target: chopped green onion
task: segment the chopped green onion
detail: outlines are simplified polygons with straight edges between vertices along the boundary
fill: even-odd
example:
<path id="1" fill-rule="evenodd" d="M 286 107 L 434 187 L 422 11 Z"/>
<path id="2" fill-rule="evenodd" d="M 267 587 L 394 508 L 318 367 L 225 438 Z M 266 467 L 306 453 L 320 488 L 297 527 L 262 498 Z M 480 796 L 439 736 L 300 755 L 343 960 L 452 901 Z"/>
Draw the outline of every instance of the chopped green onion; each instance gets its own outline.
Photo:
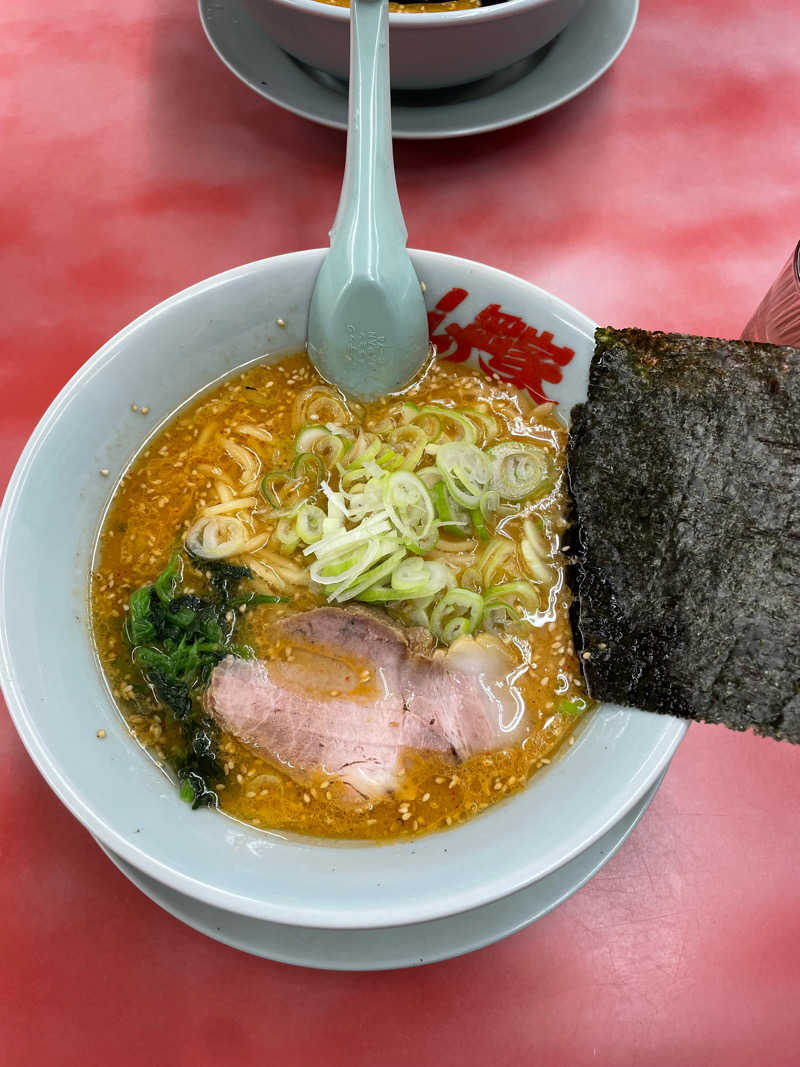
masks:
<path id="1" fill-rule="evenodd" d="M 427 535 L 416 542 L 408 540 L 404 542 L 407 548 L 411 551 L 417 554 L 423 554 L 429 551 L 435 547 L 439 539 L 439 530 L 440 524 L 434 521 Z"/>
<path id="2" fill-rule="evenodd" d="M 295 426 L 301 423 L 317 422 L 323 425 L 329 421 L 341 425 L 352 423 L 353 419 L 344 402 L 330 386 L 312 386 L 301 393 L 295 402 L 294 413 Z"/>
<path id="3" fill-rule="evenodd" d="M 486 526 L 482 509 L 479 507 L 470 511 L 470 517 L 472 521 L 473 527 L 479 539 L 485 541 L 489 540 L 490 535 Z"/>
<path id="4" fill-rule="evenodd" d="M 271 507 L 277 509 L 282 506 L 279 493 L 291 479 L 290 471 L 285 470 L 275 470 L 266 473 L 263 477 L 261 483 L 261 490 L 262 494 Z"/>
<path id="5" fill-rule="evenodd" d="M 418 406 L 408 402 L 401 405 L 401 419 L 405 425 L 415 424 L 424 434 L 428 443 L 436 441 L 442 435 L 442 421 L 440 415 L 445 409 L 429 408 L 424 414 Z"/>
<path id="6" fill-rule="evenodd" d="M 415 473 L 420 478 L 429 490 L 432 490 L 433 486 L 438 483 L 443 481 L 443 477 L 440 470 L 434 465 L 424 467 Z"/>
<path id="7" fill-rule="evenodd" d="M 190 780 L 184 779 L 180 785 L 179 795 L 181 800 L 187 803 L 193 803 L 195 799 L 195 790 Z"/>
<path id="8" fill-rule="evenodd" d="M 393 471 L 399 469 L 403 464 L 403 458 L 402 454 L 387 446 L 383 451 L 378 454 L 375 461 L 378 466 L 381 470 Z"/>
<path id="9" fill-rule="evenodd" d="M 299 429 L 295 437 L 295 452 L 298 453 L 310 452 L 318 441 L 325 439 L 331 433 L 327 428 L 318 424 L 304 425 Z"/>
<path id="10" fill-rule="evenodd" d="M 496 418 L 487 412 L 472 408 L 464 409 L 466 414 L 470 419 L 479 422 L 483 431 L 485 444 L 491 441 L 497 436 L 498 428 L 498 424 Z"/>
<path id="11" fill-rule="evenodd" d="M 526 613 L 534 613 L 540 610 L 541 604 L 537 588 L 530 582 L 523 580 L 515 580 L 490 587 L 486 593 L 487 600 L 504 602 L 512 607 L 521 607 Z"/>
<path id="12" fill-rule="evenodd" d="M 493 513 L 497 511 L 500 507 L 500 498 L 498 493 L 493 490 L 489 490 L 480 496 L 479 507 L 484 519 L 489 517 Z"/>
<path id="13" fill-rule="evenodd" d="M 362 435 L 353 447 L 347 458 L 349 462 L 345 469 L 348 471 L 355 471 L 360 469 L 367 462 L 375 459 L 382 447 L 382 442 L 378 437 L 368 442 L 367 435 Z"/>
<path id="14" fill-rule="evenodd" d="M 483 586 L 488 587 L 493 585 L 499 572 L 507 562 L 513 559 L 515 552 L 515 547 L 513 542 L 504 537 L 494 537 L 487 545 L 477 565 L 483 577 Z"/>
<path id="15" fill-rule="evenodd" d="M 537 522 L 530 518 L 526 518 L 523 523 L 523 535 L 520 545 L 522 555 L 534 580 L 546 584 L 550 584 L 554 576 L 550 546 L 544 533 L 542 520 L 537 515 Z"/>
<path id="16" fill-rule="evenodd" d="M 390 531 L 391 525 L 386 510 L 374 514 L 364 519 L 354 528 L 347 530 L 342 526 L 334 529 L 329 535 L 326 530 L 324 538 L 303 550 L 303 554 L 307 556 L 313 553 L 319 559 L 329 555 L 338 553 L 342 550 Z"/>
<path id="17" fill-rule="evenodd" d="M 398 565 L 391 575 L 391 587 L 398 595 L 397 599 L 413 599 L 423 596 L 430 596 L 455 583 L 452 574 L 444 564 L 434 561 L 430 562 L 416 557 L 405 560 Z"/>
<path id="18" fill-rule="evenodd" d="M 452 441 L 474 444 L 478 437 L 478 432 L 473 422 L 459 411 L 442 406 L 434 405 L 427 405 L 420 408 L 413 421 L 417 421 L 423 416 L 433 416 L 439 420 L 442 434 L 446 432 Z M 449 431 L 455 428 L 457 436 L 453 437 Z M 436 440 L 429 434 L 429 440 Z"/>
<path id="19" fill-rule="evenodd" d="M 341 462 L 353 446 L 352 440 L 343 436 L 346 431 L 335 432 L 328 428 L 316 425 L 302 427 L 295 438 L 295 451 L 300 454 L 314 454 L 327 468 L 332 469 L 334 465 Z"/>
<path id="20" fill-rule="evenodd" d="M 323 537 L 326 514 L 320 507 L 312 504 L 304 503 L 299 510 L 296 517 L 296 529 L 300 539 L 307 545 L 313 544 Z"/>
<path id="21" fill-rule="evenodd" d="M 449 492 L 460 503 L 471 510 L 479 506 L 480 498 L 488 487 L 492 474 L 492 466 L 485 453 L 471 443 L 448 443 L 440 447 L 436 454 L 436 464 L 443 475 Z"/>
<path id="22" fill-rule="evenodd" d="M 275 536 L 279 543 L 280 551 L 285 554 L 291 554 L 298 546 L 300 539 L 294 519 L 288 516 L 284 516 L 279 519 L 275 529 Z"/>
<path id="23" fill-rule="evenodd" d="M 313 488 L 317 488 L 325 475 L 325 466 L 320 456 L 312 452 L 302 452 L 296 456 L 291 469 L 291 475 L 294 480 L 307 480 L 313 482 Z"/>
<path id="24" fill-rule="evenodd" d="M 431 615 L 431 631 L 446 644 L 450 644 L 459 637 L 473 633 L 480 624 L 484 608 L 484 601 L 481 595 L 473 591 L 461 588 L 450 589 L 437 603 Z"/>
<path id="25" fill-rule="evenodd" d="M 571 699 L 562 699 L 556 702 L 555 710 L 561 714 L 575 716 L 579 716 L 585 711 L 588 706 L 587 701 L 579 696 Z"/>
<path id="26" fill-rule="evenodd" d="M 466 528 L 470 520 L 469 512 L 453 499 L 447 490 L 445 483 L 441 480 L 433 484 L 431 491 L 431 496 L 435 506 L 440 526 Z"/>
<path id="27" fill-rule="evenodd" d="M 392 430 L 387 436 L 387 440 L 398 453 L 403 456 L 401 468 L 410 471 L 414 470 L 422 457 L 425 446 L 428 442 L 427 436 L 421 426 L 411 425 L 403 425 Z"/>
<path id="28" fill-rule="evenodd" d="M 372 539 L 361 542 L 354 546 L 349 546 L 333 556 L 327 556 L 314 562 L 309 569 L 311 580 L 320 585 L 347 585 L 373 565 L 380 555 L 380 542 Z"/>
<path id="29" fill-rule="evenodd" d="M 414 474 L 409 471 L 396 471 L 388 477 L 384 491 L 384 503 L 392 523 L 404 538 L 415 543 L 421 541 L 430 533 L 435 517 L 434 505 L 428 490 L 422 481 Z"/>
<path id="30" fill-rule="evenodd" d="M 406 557 L 405 548 L 397 548 L 385 559 L 360 575 L 354 582 L 343 583 L 333 589 L 329 590 L 329 598 L 341 603 L 358 597 L 364 591 L 377 584 L 390 575 L 399 562 Z"/>
<path id="31" fill-rule="evenodd" d="M 487 451 L 491 464 L 491 488 L 497 491 L 503 499 L 515 501 L 529 498 L 535 494 L 539 495 L 552 485 L 552 477 L 550 471 L 550 458 L 545 448 L 534 446 L 528 442 L 506 441 L 491 446 Z"/>
<path id="32" fill-rule="evenodd" d="M 412 422 L 419 413 L 419 407 L 415 404 L 408 401 L 404 401 L 399 405 L 398 416 L 401 422 L 405 424 Z"/>

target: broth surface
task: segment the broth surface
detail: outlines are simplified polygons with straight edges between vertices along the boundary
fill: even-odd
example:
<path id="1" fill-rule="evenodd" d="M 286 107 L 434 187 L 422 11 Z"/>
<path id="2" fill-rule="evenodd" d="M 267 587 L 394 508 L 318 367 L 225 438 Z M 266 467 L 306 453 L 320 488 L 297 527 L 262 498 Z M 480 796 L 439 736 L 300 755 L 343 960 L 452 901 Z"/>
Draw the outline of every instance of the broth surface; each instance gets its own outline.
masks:
<path id="1" fill-rule="evenodd" d="M 274 364 L 254 366 L 210 391 L 178 413 L 133 462 L 117 490 L 99 539 L 91 591 L 95 643 L 111 691 L 134 736 L 164 767 L 172 766 L 186 744 L 171 711 L 159 704 L 137 666 L 122 631 L 131 593 L 154 580 L 167 564 L 175 544 L 207 509 L 238 515 L 252 536 L 236 562 L 249 566 L 252 576 L 242 587 L 262 593 L 289 592 L 289 603 L 242 606 L 236 611 L 234 642 L 248 646 L 262 660 L 291 659 L 296 653 L 276 632 L 274 623 L 287 613 L 306 610 L 326 603 L 303 579 L 303 545 L 288 554 L 274 551 L 275 524 L 257 487 L 263 475 L 291 463 L 298 395 L 321 382 L 304 354 Z M 540 520 L 552 548 L 553 579 L 534 625 L 503 639 L 518 667 L 516 683 L 525 698 L 527 732 L 521 742 L 504 750 L 474 755 L 456 766 L 430 754 L 409 753 L 398 789 L 388 799 L 343 806 L 340 783 L 319 773 L 298 782 L 266 755 L 221 731 L 215 742 L 220 771 L 212 785 L 222 812 L 258 827 L 330 837 L 385 840 L 447 827 L 467 818 L 522 787 L 569 736 L 581 712 L 589 707 L 572 642 L 562 560 L 557 548 L 564 529 L 563 464 L 566 429 L 548 404 L 536 408 L 516 390 L 470 367 L 438 362 L 401 397 L 418 405 L 434 403 L 489 412 L 504 428 L 500 436 L 549 442 L 559 473 L 551 493 L 498 524 L 499 534 L 516 540 L 525 516 Z M 366 406 L 350 405 L 364 427 L 378 426 L 399 399 L 394 396 Z M 182 563 L 183 593 L 201 596 L 210 593 L 208 577 L 184 556 Z M 475 558 L 444 536 L 429 555 L 469 566 Z M 369 668 L 354 662 L 353 669 L 366 677 Z"/>

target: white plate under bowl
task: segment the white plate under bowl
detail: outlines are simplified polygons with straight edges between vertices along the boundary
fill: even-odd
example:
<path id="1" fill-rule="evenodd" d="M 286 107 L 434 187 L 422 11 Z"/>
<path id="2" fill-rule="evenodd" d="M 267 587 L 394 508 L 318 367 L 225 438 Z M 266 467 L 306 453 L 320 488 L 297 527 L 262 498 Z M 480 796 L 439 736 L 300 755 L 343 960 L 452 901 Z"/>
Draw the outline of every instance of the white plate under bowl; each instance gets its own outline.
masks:
<path id="1" fill-rule="evenodd" d="M 98 842 L 108 857 L 127 878 L 155 903 L 193 929 L 227 945 L 253 955 L 285 963 L 330 970 L 355 971 L 376 971 L 434 963 L 480 949 L 516 932 L 550 912 L 578 890 L 615 854 L 645 814 L 662 780 L 607 834 L 564 867 L 529 887 L 490 904 L 460 914 L 428 922 L 389 928 L 341 930 L 290 926 L 249 918 L 213 907 L 175 891 L 148 877 Z"/>
<path id="2" fill-rule="evenodd" d="M 609 69 L 626 45 L 637 19 L 639 0 L 588 0 L 556 39 L 535 56 L 493 76 L 465 86 L 442 90 L 393 93 L 392 119 L 394 137 L 404 139 L 429 139 L 464 136 L 514 125 L 552 110 L 584 91 Z M 294 113 L 321 124 L 340 129 L 347 129 L 347 87 L 333 78 L 302 65 L 282 51 L 246 9 L 245 0 L 197 0 L 207 38 L 222 61 L 242 81 L 265 98 Z"/>
<path id="3" fill-rule="evenodd" d="M 12 476 L 0 514 L 0 679 L 19 735 L 48 782 L 77 818 L 104 844 L 147 875 L 199 901 L 254 918 L 304 927 L 345 928 L 386 927 L 435 920 L 498 900 L 556 871 L 599 840 L 645 796 L 664 770 L 685 731 L 685 722 L 606 704 L 586 718 L 564 755 L 535 775 L 525 790 L 450 831 L 381 847 L 322 842 L 249 828 L 208 809 L 194 812 L 131 738 L 98 668 L 90 638 L 87 587 L 98 523 L 127 464 L 181 403 L 223 375 L 304 346 L 310 296 L 325 250 L 317 249 L 246 264 L 180 292 L 124 328 L 83 366 L 57 397 L 33 434 Z M 422 282 L 440 355 L 486 363 L 490 372 L 552 398 L 565 413 L 586 397 L 594 324 L 577 310 L 528 282 L 482 264 L 437 253 L 413 251 L 412 260 Z"/>

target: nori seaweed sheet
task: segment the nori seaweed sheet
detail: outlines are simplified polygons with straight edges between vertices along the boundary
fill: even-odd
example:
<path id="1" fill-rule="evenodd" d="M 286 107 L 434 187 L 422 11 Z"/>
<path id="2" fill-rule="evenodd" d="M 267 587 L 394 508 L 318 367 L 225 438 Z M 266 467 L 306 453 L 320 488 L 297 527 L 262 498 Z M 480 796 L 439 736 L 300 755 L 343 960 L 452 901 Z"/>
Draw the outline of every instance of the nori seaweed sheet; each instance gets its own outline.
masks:
<path id="1" fill-rule="evenodd" d="M 800 743 L 800 349 L 607 327 L 596 331 L 587 402 L 573 409 L 568 454 L 568 478 L 574 510 L 570 537 L 573 633 L 590 694 L 597 699 L 713 723 Z"/>

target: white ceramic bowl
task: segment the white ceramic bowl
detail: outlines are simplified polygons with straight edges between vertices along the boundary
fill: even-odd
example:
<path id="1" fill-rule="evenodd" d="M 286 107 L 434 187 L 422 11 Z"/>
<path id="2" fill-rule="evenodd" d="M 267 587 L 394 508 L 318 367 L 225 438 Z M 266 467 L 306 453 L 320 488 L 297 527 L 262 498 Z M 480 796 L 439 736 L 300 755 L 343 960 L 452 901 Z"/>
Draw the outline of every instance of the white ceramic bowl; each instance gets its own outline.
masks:
<path id="1" fill-rule="evenodd" d="M 463 84 L 495 73 L 532 54 L 554 38 L 579 10 L 585 0 L 506 0 L 486 7 L 461 11 L 416 14 L 390 13 L 390 52 L 392 89 L 432 89 Z M 349 75 L 349 9 L 313 0 L 246 0 L 248 9 L 281 48 L 302 61 L 343 80 Z"/>
<path id="2" fill-rule="evenodd" d="M 243 266 L 203 282 L 170 298 L 122 330 L 85 364 L 56 398 L 27 444 L 11 480 L 0 516 L 0 678 L 15 724 L 34 761 L 62 801 L 103 844 L 148 875 L 189 896 L 243 915 L 310 927 L 359 928 L 398 925 L 446 916 L 501 898 L 563 866 L 616 824 L 656 782 L 678 745 L 686 726 L 673 719 L 605 705 L 590 717 L 565 755 L 537 774 L 527 789 L 461 827 L 414 841 L 381 846 L 328 844 L 250 829 L 212 810 L 191 811 L 162 773 L 131 738 L 105 687 L 90 641 L 87 622 L 88 576 L 98 523 L 119 475 L 155 428 L 192 394 L 264 354 L 298 350 L 304 341 L 308 302 L 323 251 L 296 253 Z M 444 297 L 452 308 L 435 332 L 448 338 L 447 325 L 467 326 L 481 311 L 489 346 L 501 351 L 504 337 L 520 332 L 522 320 L 572 358 L 563 368 L 563 379 L 546 391 L 566 409 L 584 398 L 594 325 L 582 314 L 525 281 L 473 262 L 428 252 L 414 252 L 413 258 L 431 309 Z M 453 343 L 456 356 L 468 356 L 464 339 Z M 150 407 L 148 417 L 131 411 L 131 402 Z M 535 348 L 527 367 L 537 366 Z"/>

